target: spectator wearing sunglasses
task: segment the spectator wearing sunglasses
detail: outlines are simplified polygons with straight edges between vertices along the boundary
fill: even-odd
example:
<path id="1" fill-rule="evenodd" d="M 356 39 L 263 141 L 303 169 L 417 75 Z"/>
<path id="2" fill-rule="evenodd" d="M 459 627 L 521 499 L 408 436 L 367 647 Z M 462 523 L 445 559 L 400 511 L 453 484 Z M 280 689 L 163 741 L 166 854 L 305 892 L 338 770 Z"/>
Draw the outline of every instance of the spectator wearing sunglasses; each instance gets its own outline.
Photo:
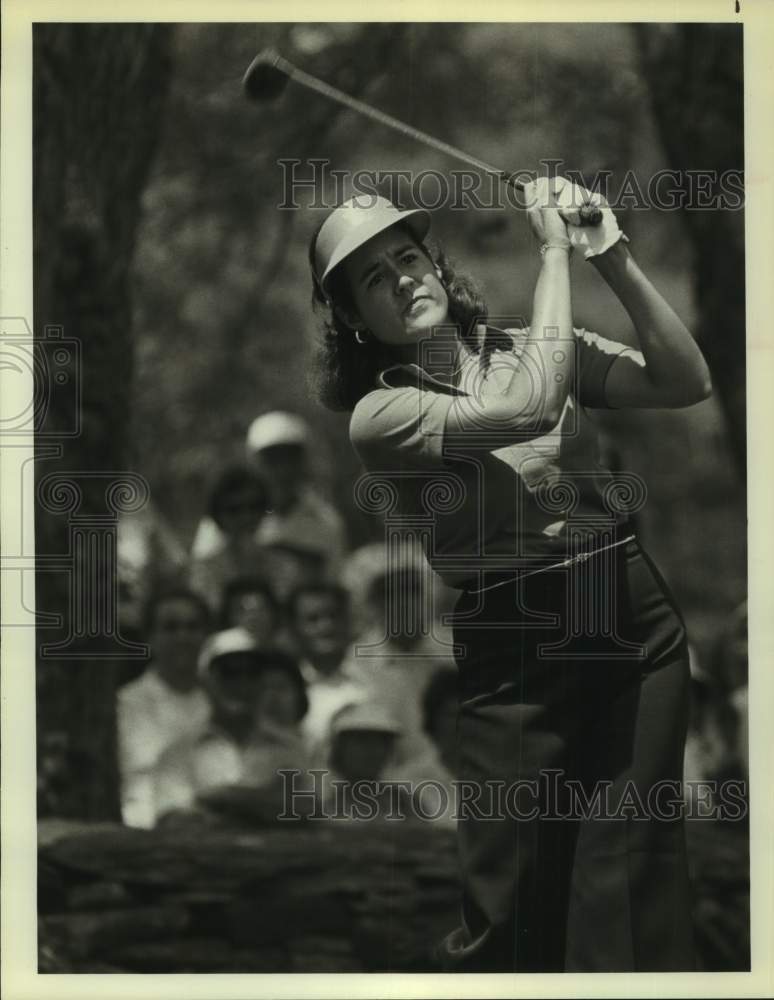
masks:
<path id="1" fill-rule="evenodd" d="M 190 587 L 202 596 L 214 614 L 220 609 L 225 587 L 239 576 L 267 575 L 260 546 L 256 539 L 256 532 L 266 512 L 267 496 L 263 482 L 254 470 L 243 465 L 233 465 L 221 472 L 211 492 L 208 507 L 208 516 L 218 528 L 216 539 L 206 553 L 198 555 L 194 550 L 191 561 Z"/>

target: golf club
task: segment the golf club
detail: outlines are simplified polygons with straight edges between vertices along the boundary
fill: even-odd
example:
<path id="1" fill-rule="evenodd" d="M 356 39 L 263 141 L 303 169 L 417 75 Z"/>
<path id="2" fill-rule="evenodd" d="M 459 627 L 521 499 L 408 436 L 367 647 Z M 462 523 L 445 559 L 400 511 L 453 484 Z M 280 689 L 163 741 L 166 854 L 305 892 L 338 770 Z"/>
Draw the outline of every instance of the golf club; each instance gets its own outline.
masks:
<path id="1" fill-rule="evenodd" d="M 353 97 L 296 67 L 273 49 L 265 49 L 254 58 L 243 77 L 243 86 L 248 98 L 257 101 L 269 101 L 278 98 L 291 80 L 333 101 L 431 148 L 498 178 L 502 182 L 521 192 L 526 188 L 524 182 L 508 172 L 475 157 Z M 602 217 L 600 208 L 592 204 L 580 206 L 580 222 L 584 225 L 598 225 Z"/>

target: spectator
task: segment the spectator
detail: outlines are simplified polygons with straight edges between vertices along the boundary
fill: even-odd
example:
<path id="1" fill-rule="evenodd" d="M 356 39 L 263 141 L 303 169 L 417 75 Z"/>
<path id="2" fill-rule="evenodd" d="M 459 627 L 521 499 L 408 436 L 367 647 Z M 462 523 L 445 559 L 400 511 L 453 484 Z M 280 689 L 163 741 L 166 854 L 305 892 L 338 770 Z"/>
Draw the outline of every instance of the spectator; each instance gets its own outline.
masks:
<path id="1" fill-rule="evenodd" d="M 735 714 L 736 744 L 736 755 L 745 780 L 749 780 L 749 739 L 748 716 L 749 708 L 748 687 L 746 684 L 735 688 L 730 697 L 730 703 Z"/>
<path id="2" fill-rule="evenodd" d="M 748 618 L 747 601 L 745 600 L 734 609 L 717 639 L 715 647 L 713 669 L 727 691 L 732 692 L 740 688 L 746 688 L 748 684 Z"/>
<path id="3" fill-rule="evenodd" d="M 244 807 L 255 791 L 278 784 L 277 771 L 281 767 L 305 769 L 308 762 L 298 725 L 306 709 L 304 684 L 295 662 L 281 651 L 260 649 L 246 630 L 235 628 L 214 634 L 203 648 L 199 663 L 200 674 L 210 700 L 211 712 L 208 727 L 195 737 L 179 741 L 164 754 L 157 770 L 155 785 L 155 803 L 158 816 L 203 805 L 229 809 Z"/>
<path id="4" fill-rule="evenodd" d="M 698 783 L 719 780 L 730 775 L 733 765 L 733 750 L 729 738 L 729 729 L 733 722 L 733 715 L 724 693 L 712 676 L 703 672 L 692 674 L 690 684 L 690 712 L 684 759 L 684 779 L 686 783 L 686 796 L 689 800 L 698 794 Z"/>
<path id="5" fill-rule="evenodd" d="M 122 818 L 128 826 L 151 827 L 154 821 L 153 796 L 153 772 L 163 752 L 178 739 L 195 736 L 205 728 L 209 712 L 207 699 L 197 680 L 197 656 L 207 631 L 208 609 L 199 596 L 185 589 L 176 589 L 162 594 L 149 602 L 145 626 L 152 652 L 151 664 L 141 676 L 119 689 L 117 708 L 118 750 L 121 783 Z"/>
<path id="6" fill-rule="evenodd" d="M 340 514 L 320 496 L 311 483 L 308 462 L 311 440 L 307 424 L 297 415 L 274 410 L 255 419 L 248 430 L 246 446 L 249 461 L 264 477 L 268 487 L 271 512 L 260 526 L 258 537 L 263 544 L 291 542 L 321 553 L 325 559 L 327 575 L 333 578 L 338 574 L 345 551 L 344 525 Z"/>
<path id="7" fill-rule="evenodd" d="M 398 750 L 398 758 L 404 763 L 416 757 L 426 757 L 431 749 L 423 726 L 422 701 L 430 679 L 439 668 L 455 669 L 451 655 L 451 648 L 431 633 L 439 630 L 429 611 L 429 588 L 431 579 L 426 568 L 418 563 L 404 560 L 373 579 L 369 594 L 369 602 L 375 624 L 364 633 L 352 648 L 350 672 L 368 688 L 372 699 L 401 721 L 403 732 Z"/>
<path id="8" fill-rule="evenodd" d="M 329 817 L 376 818 L 370 815 L 375 806 L 378 816 L 385 816 L 393 809 L 392 792 L 389 786 L 395 764 L 395 750 L 402 727 L 383 707 L 373 702 L 361 701 L 342 706 L 332 718 L 329 732 L 330 746 L 329 767 L 324 784 L 323 809 Z M 363 812 L 358 807 L 357 785 L 361 782 L 372 783 L 369 799 Z M 376 789 L 373 783 L 382 783 L 382 789 Z"/>
<path id="9" fill-rule="evenodd" d="M 302 770 L 311 764 L 300 726 L 309 706 L 305 682 L 295 660 L 281 651 L 274 651 L 265 661 L 261 672 L 255 705 L 254 728 L 244 756 L 243 781 L 253 786 L 264 787 L 276 781 L 278 769 L 295 767 Z"/>
<path id="10" fill-rule="evenodd" d="M 691 670 L 689 722 L 684 757 L 685 801 L 696 803 L 696 807 L 706 809 L 709 797 L 707 782 L 719 784 L 726 780 L 739 780 L 746 777 L 746 740 L 741 734 L 743 721 L 738 712 L 738 693 L 746 690 L 746 685 L 729 689 L 729 678 L 741 676 L 739 663 L 729 663 L 729 651 L 736 644 L 731 630 L 725 628 L 716 641 L 714 650 L 707 661 L 709 670 L 702 666 L 693 647 L 689 645 L 689 661 Z M 712 801 L 717 805 L 719 798 L 712 794 Z"/>
<path id="11" fill-rule="evenodd" d="M 263 545 L 288 544 L 320 555 L 325 575 L 335 578 L 345 551 L 344 527 L 340 514 L 320 496 L 310 481 L 308 456 L 311 440 L 307 424 L 297 415 L 274 410 L 255 419 L 248 430 L 246 448 L 248 463 L 266 480 L 271 511 L 257 527 L 256 540 Z M 194 558 L 206 556 L 218 547 L 219 529 L 210 516 L 200 523 L 192 550 Z"/>
<path id="12" fill-rule="evenodd" d="M 249 632 L 258 647 L 277 646 L 281 625 L 281 616 L 279 604 L 272 588 L 264 578 L 259 576 L 242 576 L 229 581 L 224 588 L 221 607 L 220 623 L 222 630 L 240 626 Z"/>
<path id="13" fill-rule="evenodd" d="M 309 747 L 320 749 L 327 738 L 332 717 L 343 706 L 364 696 L 363 687 L 351 674 L 346 656 L 350 640 L 349 619 L 349 599 L 347 591 L 335 584 L 305 584 L 293 591 L 288 603 L 288 615 L 292 638 L 300 657 L 300 668 L 307 686 L 309 706 L 303 726 Z"/>
<path id="14" fill-rule="evenodd" d="M 264 562 L 275 593 L 281 603 L 285 604 L 293 591 L 302 585 L 324 583 L 326 578 L 326 560 L 322 553 L 309 548 L 304 544 L 288 540 L 283 542 L 273 542 L 265 545 L 262 550 Z"/>
<path id="15" fill-rule="evenodd" d="M 341 583 L 350 593 L 353 628 L 353 634 L 361 635 L 375 627 L 384 628 L 384 606 L 375 607 L 368 602 L 369 594 L 377 578 L 386 574 L 388 570 L 388 560 L 395 559 L 391 548 L 388 555 L 388 546 L 383 541 L 368 543 L 357 548 L 348 555 L 341 573 Z M 437 624 L 443 615 L 452 613 L 459 592 L 444 583 L 440 577 L 430 571 L 423 553 L 413 551 L 407 544 L 399 547 L 398 559 L 400 563 L 415 565 L 427 574 L 428 589 L 432 600 L 431 616 Z"/>
<path id="16" fill-rule="evenodd" d="M 120 635 L 129 641 L 142 642 L 146 639 L 143 629 L 144 612 L 152 594 L 174 587 L 184 586 L 188 569 L 188 557 L 185 548 L 172 527 L 150 498 L 142 508 L 134 512 L 120 514 L 117 523 L 117 554 L 118 614 Z M 119 662 L 119 685 L 133 680 L 142 673 L 143 666 L 134 660 Z"/>
<path id="17" fill-rule="evenodd" d="M 236 577 L 256 573 L 262 566 L 268 574 L 261 549 L 256 540 L 256 534 L 266 511 L 267 495 L 262 481 L 255 471 L 245 466 L 235 465 L 224 470 L 217 479 L 209 500 L 208 515 L 218 532 L 207 554 L 192 553 L 190 576 L 191 587 L 205 598 L 213 614 L 220 608 L 225 586 Z"/>

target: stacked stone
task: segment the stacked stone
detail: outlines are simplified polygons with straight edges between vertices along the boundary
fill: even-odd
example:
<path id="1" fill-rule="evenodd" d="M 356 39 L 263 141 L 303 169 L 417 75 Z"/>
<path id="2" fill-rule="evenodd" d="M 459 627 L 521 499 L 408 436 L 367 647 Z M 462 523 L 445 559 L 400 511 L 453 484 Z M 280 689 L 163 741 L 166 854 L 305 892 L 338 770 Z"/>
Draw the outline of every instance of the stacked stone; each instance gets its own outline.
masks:
<path id="1" fill-rule="evenodd" d="M 50 972 L 255 972 L 436 972 L 430 948 L 458 922 L 459 902 L 456 847 L 453 833 L 424 823 L 312 823 L 239 831 L 182 823 L 173 830 L 137 831 L 118 826 L 42 823 L 39 852 L 40 970 Z M 688 824 L 695 902 L 695 925 L 699 967 L 713 972 L 749 969 L 749 875 L 745 825 L 695 821 Z"/>
<path id="2" fill-rule="evenodd" d="M 139 831 L 118 826 L 82 827 L 43 836 L 39 852 L 40 970 L 52 972 L 146 972 L 169 973 L 243 972 L 435 972 L 431 947 L 456 924 L 459 904 L 456 848 L 453 834 L 428 824 L 333 822 L 247 831 L 178 825 L 173 830 Z"/>

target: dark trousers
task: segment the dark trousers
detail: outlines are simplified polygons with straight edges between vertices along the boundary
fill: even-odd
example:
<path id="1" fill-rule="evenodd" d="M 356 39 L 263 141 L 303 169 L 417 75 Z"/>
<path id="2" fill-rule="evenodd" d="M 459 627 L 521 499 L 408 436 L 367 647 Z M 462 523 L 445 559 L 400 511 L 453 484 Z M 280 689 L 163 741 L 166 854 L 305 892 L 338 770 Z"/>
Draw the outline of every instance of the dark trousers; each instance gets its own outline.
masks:
<path id="1" fill-rule="evenodd" d="M 688 706 L 688 660 L 684 624 L 660 573 L 635 541 L 569 570 L 550 571 L 479 594 L 463 592 L 455 609 L 455 641 L 466 649 L 460 658 L 459 777 L 467 789 L 482 787 L 482 799 L 464 806 L 458 834 L 463 883 L 462 926 L 443 942 L 444 963 L 450 971 L 674 971 L 693 969 L 691 910 L 680 789 Z M 535 614 L 555 616 L 535 626 Z"/>

